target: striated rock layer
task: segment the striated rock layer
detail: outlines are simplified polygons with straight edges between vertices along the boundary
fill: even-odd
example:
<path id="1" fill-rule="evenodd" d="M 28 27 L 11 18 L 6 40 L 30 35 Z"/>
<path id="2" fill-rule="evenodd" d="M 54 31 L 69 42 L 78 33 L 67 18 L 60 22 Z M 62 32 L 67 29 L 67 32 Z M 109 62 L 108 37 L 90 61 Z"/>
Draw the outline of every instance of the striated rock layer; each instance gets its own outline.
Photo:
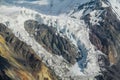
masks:
<path id="1" fill-rule="evenodd" d="M 51 71 L 51 70 L 44 65 L 40 59 L 31 48 L 31 47 L 27 45 L 23 42 L 21 41 L 13 35 L 10 29 L 9 31 L 9 29 L 4 26 L 6 25 L 0 24 L 0 80 L 57 80 L 55 76 Z"/>
<path id="2" fill-rule="evenodd" d="M 105 8 L 98 8 L 99 10 L 101 9 L 104 11 L 98 16 L 103 19 L 101 20 L 103 21 L 98 21 L 99 25 L 97 24 L 94 25 L 90 23 L 90 16 L 92 15 L 88 14 L 84 17 L 85 21 L 88 25 L 91 31 L 90 32 L 90 41 L 97 47 L 95 48 L 101 51 L 105 54 L 105 56 L 101 55 L 99 55 L 99 59 L 98 60 L 100 64 L 99 64 L 101 68 L 101 71 L 103 75 L 101 76 L 102 75 L 95 77 L 99 80 L 119 80 L 120 78 L 119 74 L 120 72 L 120 68 L 119 70 L 120 65 L 119 60 L 120 62 L 120 53 L 119 55 L 120 51 L 120 44 L 119 46 L 120 40 L 120 29 L 119 24 L 120 26 L 120 22 L 117 18 L 115 13 L 113 13 L 112 9 L 109 7 Z"/>
<path id="3" fill-rule="evenodd" d="M 57 33 L 56 28 L 51 27 L 53 26 L 48 26 L 43 24 L 39 24 L 37 21 L 31 20 L 29 20 L 25 22 L 24 25 L 25 28 L 28 33 L 35 38 L 36 41 L 44 47 L 47 51 L 56 55 L 57 55 L 61 56 L 65 59 L 70 63 L 75 64 L 76 60 L 82 58 L 78 48 L 73 44 L 72 43 L 67 37 L 64 37 L 60 36 L 60 33 Z"/>

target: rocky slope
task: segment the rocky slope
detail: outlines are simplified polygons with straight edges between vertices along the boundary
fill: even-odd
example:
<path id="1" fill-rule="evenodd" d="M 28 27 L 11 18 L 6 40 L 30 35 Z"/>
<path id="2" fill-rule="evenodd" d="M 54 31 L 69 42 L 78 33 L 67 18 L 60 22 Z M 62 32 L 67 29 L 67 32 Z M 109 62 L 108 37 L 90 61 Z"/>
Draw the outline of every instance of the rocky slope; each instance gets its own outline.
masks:
<path id="1" fill-rule="evenodd" d="M 84 19 L 90 29 L 90 41 L 97 47 L 95 48 L 103 52 L 106 55 L 99 55 L 98 61 L 101 68 L 102 75 L 96 76 L 97 80 L 118 80 L 120 79 L 119 72 L 119 68 L 120 64 L 119 66 L 120 54 L 119 56 L 120 49 L 119 49 L 120 47 L 119 42 L 120 44 L 120 39 L 119 35 L 120 33 L 120 29 L 119 24 L 120 26 L 120 21 L 117 16 L 119 16 L 115 13 L 114 13 L 112 8 L 110 7 L 103 8 L 102 6 L 97 7 L 99 8 L 95 8 L 95 10 L 102 10 L 102 12 L 103 13 L 99 14 L 96 13 L 97 18 L 101 18 L 102 20 L 97 22 L 97 20 L 95 21 L 99 24 L 95 24 L 91 23 L 91 14 L 88 14 L 84 16 Z"/>
<path id="2" fill-rule="evenodd" d="M 57 33 L 56 29 L 51 26 L 52 27 L 42 24 L 42 25 L 37 22 L 38 21 L 29 20 L 24 23 L 24 28 L 25 26 L 26 32 L 27 30 L 29 34 L 34 37 L 36 41 L 40 44 L 47 50 L 48 50 L 48 52 L 55 54 L 59 56 L 61 56 L 65 59 L 70 63 L 75 64 L 76 60 L 81 58 L 81 55 L 79 51 L 77 50 L 79 50 L 75 45 L 71 43 L 69 39 L 62 37 L 61 37 L 59 33 Z"/>
<path id="3" fill-rule="evenodd" d="M 59 80 L 95 80 L 93 79 L 102 80 L 120 80 L 119 73 L 119 56 L 120 58 L 119 51 L 119 43 L 119 39 L 120 27 L 119 29 L 120 21 L 119 15 L 120 9 L 119 10 L 120 0 L 84 0 L 86 1 L 80 0 L 48 0 L 21 0 L 23 1 L 17 0 L 1 0 L 0 13 L 0 18 L 1 26 L 5 26 L 13 31 L 9 32 L 10 30 L 5 31 L 4 28 L 1 28 L 1 38 L 4 43 L 7 47 L 2 46 L 5 50 L 10 49 L 11 56 L 10 59 L 12 63 L 15 61 L 14 65 L 7 61 L 6 60 L 10 58 L 6 56 L 5 61 L 3 56 L 1 56 L 1 60 L 7 64 L 6 66 L 12 66 L 12 68 L 6 68 L 12 70 L 14 67 L 18 69 L 19 68 L 25 71 L 24 73 L 18 71 L 20 75 L 26 75 L 23 77 L 29 76 L 31 79 L 36 80 L 36 76 L 41 72 L 40 78 L 44 76 L 49 76 L 48 79 L 52 80 L 57 79 L 53 76 L 57 75 Z M 11 74 L 5 71 L 1 71 L 1 75 L 7 79 L 13 78 L 17 78 L 16 75 L 10 76 L 16 72 Z M 2 65 L 1 68 L 4 68 L 4 64 L 1 62 Z M 45 71 L 48 75 L 43 75 Z M 27 48 L 26 49 L 27 45 L 32 46 Z M 40 56 L 41 60 L 37 57 Z M 9 33 L 14 33 L 14 35 Z M 12 37 L 15 35 L 17 37 Z M 45 62 L 46 66 L 43 64 Z M 44 67 L 41 69 L 42 65 Z M 38 70 L 40 66 L 40 71 Z M 22 66 L 22 68 L 19 67 Z"/>
<path id="4" fill-rule="evenodd" d="M 15 37 L 13 33 L 12 33 L 10 29 L 8 29 L 5 25 L 1 24 L 0 25 L 0 80 L 57 80 L 55 76 L 51 71 L 51 70 L 44 65 L 41 60 L 35 53 L 31 48 L 31 47 L 27 45 L 23 42 L 19 40 L 19 39 Z"/>
<path id="5" fill-rule="evenodd" d="M 120 58 L 119 51 L 120 53 L 119 49 L 120 51 L 119 47 L 120 47 L 119 45 L 120 41 L 119 43 L 120 39 L 119 40 L 120 27 L 119 29 L 120 22 L 117 18 L 115 14 L 114 14 L 110 8 L 106 8 L 105 11 L 106 12 L 104 12 L 99 16 L 101 17 L 106 21 L 102 22 L 98 22 L 101 24 L 99 25 L 90 26 L 91 30 L 91 39 L 90 39 L 91 41 L 97 48 L 98 49 L 100 50 L 108 56 L 104 58 L 107 58 L 107 60 L 104 60 L 104 62 L 105 64 L 99 65 L 106 69 L 105 71 L 103 68 L 104 79 L 107 80 L 119 80 L 120 76 L 118 75 L 119 73 L 119 58 L 120 60 L 119 56 Z"/>

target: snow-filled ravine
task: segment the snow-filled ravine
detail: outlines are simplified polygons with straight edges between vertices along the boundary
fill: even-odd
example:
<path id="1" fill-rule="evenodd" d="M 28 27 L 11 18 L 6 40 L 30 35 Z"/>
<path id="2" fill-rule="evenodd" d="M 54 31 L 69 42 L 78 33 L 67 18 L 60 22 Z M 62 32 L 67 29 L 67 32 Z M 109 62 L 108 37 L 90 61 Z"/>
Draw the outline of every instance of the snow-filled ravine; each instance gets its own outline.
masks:
<path id="1" fill-rule="evenodd" d="M 15 35 L 17 37 L 21 40 L 25 42 L 33 48 L 36 53 L 37 54 L 42 58 L 44 63 L 48 66 L 55 71 L 55 72 L 59 77 L 64 78 L 61 80 L 69 80 L 69 76 L 72 76 L 74 79 L 79 80 L 75 77 L 79 77 L 82 79 L 83 76 L 84 78 L 84 80 L 88 78 L 94 78 L 94 76 L 98 75 L 100 71 L 100 68 L 98 62 L 98 55 L 103 53 L 99 52 L 101 51 L 95 50 L 95 48 L 91 43 L 89 39 L 89 29 L 85 23 L 84 24 L 84 20 L 80 20 L 79 18 L 72 18 L 68 15 L 66 14 L 68 10 L 72 12 L 71 6 L 73 8 L 74 8 L 79 4 L 81 3 L 82 4 L 90 0 L 83 1 L 81 0 L 75 0 L 73 3 L 73 0 L 61 0 L 56 1 L 54 0 L 50 0 L 55 4 L 50 5 L 52 6 L 51 11 L 47 5 L 52 3 L 47 0 L 39 0 L 41 1 L 36 0 L 30 1 L 32 0 L 12 0 L 14 1 L 7 0 L 3 0 L 2 4 L 0 6 L 0 23 L 4 23 L 7 27 L 11 29 Z M 65 34 L 72 42 L 74 44 L 81 49 L 81 53 L 83 54 L 83 59 L 82 59 L 75 64 L 73 65 L 69 65 L 66 60 L 62 57 L 61 56 L 53 55 L 48 52 L 39 44 L 38 44 L 32 36 L 30 36 L 24 28 L 24 23 L 26 20 L 30 20 L 30 19 L 38 21 L 41 24 L 46 24 L 46 25 L 55 27 L 57 29 L 58 33 L 60 33 L 63 38 Z M 83 14 L 82 14 L 84 10 L 78 11 L 79 15 L 75 14 L 81 18 Z M 11 3 L 9 4 L 4 2 L 7 1 Z M 55 5 L 59 5 L 58 6 L 57 8 L 53 8 L 57 6 Z M 61 1 L 62 4 L 59 4 L 60 2 Z M 61 13 L 62 14 L 57 14 L 57 13 Z M 93 13 L 95 12 L 91 12 L 91 14 Z M 69 69 L 68 70 L 68 71 L 65 70 Z M 51 14 L 52 12 L 52 16 Z"/>

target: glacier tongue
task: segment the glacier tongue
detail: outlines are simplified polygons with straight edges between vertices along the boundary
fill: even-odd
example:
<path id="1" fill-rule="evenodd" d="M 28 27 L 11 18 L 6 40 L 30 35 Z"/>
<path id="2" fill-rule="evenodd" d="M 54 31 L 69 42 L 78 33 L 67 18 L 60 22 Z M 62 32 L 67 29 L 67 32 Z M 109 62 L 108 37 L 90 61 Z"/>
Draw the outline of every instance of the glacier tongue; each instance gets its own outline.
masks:
<path id="1" fill-rule="evenodd" d="M 101 52 L 97 50 L 95 50 L 95 48 L 91 43 L 89 39 L 89 29 L 83 20 L 79 20 L 79 18 L 72 18 L 65 14 L 55 15 L 56 16 L 43 14 L 40 13 L 41 9 L 47 10 L 45 11 L 46 13 L 48 11 L 47 7 L 43 8 L 40 7 L 42 6 L 41 5 L 48 5 L 48 2 L 43 2 L 48 0 L 41 0 L 42 4 L 37 2 L 37 0 L 32 2 L 25 1 L 25 4 L 31 4 L 32 5 L 26 5 L 23 4 L 23 1 L 14 2 L 16 6 L 6 6 L 2 5 L 0 6 L 0 10 L 4 10 L 1 12 L 0 13 L 0 23 L 3 23 L 10 28 L 19 39 L 25 42 L 33 48 L 38 55 L 42 58 L 44 63 L 45 63 L 55 71 L 55 73 L 65 80 L 69 80 L 69 77 L 72 76 L 73 78 L 78 77 L 84 77 L 92 78 L 98 74 L 99 74 L 100 70 L 98 62 L 98 55 L 102 53 Z M 63 57 L 55 55 L 53 55 L 48 52 L 39 44 L 38 44 L 32 36 L 30 36 L 24 28 L 24 22 L 27 20 L 35 20 L 39 22 L 41 24 L 45 24 L 49 26 L 52 26 L 56 28 L 59 34 L 63 37 L 67 36 L 72 42 L 74 44 L 78 47 L 83 55 L 83 59 L 79 60 L 75 65 L 69 65 Z M 55 13 L 60 13 L 60 12 L 64 7 L 67 7 L 60 4 L 57 8 L 52 8 L 55 9 L 50 11 L 55 11 Z M 80 0 L 76 0 L 70 6 L 72 7 L 74 4 L 79 3 L 84 3 L 90 0 L 86 0 L 85 2 Z M 41 8 L 38 12 L 36 9 L 35 11 L 36 7 L 37 6 L 30 8 L 30 6 L 33 6 L 38 3 L 40 6 L 38 7 L 37 8 L 37 9 Z M 83 13 L 82 9 L 79 13 L 79 16 L 78 14 L 74 14 L 78 17 L 82 17 Z M 58 3 L 60 2 L 58 1 L 53 0 L 53 6 L 55 7 L 57 2 Z M 64 0 L 63 0 L 65 6 L 65 2 L 66 3 L 70 4 L 69 3 Z M 72 1 L 73 0 L 69 0 L 71 4 Z M 68 69 L 70 71 L 65 71 Z M 65 10 L 65 12 L 67 8 L 66 8 Z M 60 7 L 63 6 L 62 8 Z M 44 10 L 43 11 L 44 12 Z"/>

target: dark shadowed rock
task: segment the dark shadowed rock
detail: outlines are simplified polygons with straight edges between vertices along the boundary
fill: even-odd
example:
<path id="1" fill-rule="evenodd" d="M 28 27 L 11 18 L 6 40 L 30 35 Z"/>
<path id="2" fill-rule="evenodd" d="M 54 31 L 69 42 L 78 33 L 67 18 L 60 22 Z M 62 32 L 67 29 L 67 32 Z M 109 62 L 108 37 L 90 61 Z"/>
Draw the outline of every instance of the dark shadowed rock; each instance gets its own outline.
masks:
<path id="1" fill-rule="evenodd" d="M 99 24 L 101 25 L 92 25 L 90 22 L 90 14 L 88 14 L 84 17 L 85 21 L 88 25 L 91 31 L 90 34 L 90 41 L 95 45 L 97 49 L 101 51 L 107 55 L 106 57 L 104 56 L 103 55 L 101 60 L 97 60 L 99 61 L 103 60 L 103 64 L 100 65 L 100 66 L 104 64 L 105 65 L 101 67 L 101 68 L 103 75 L 104 76 L 96 76 L 97 80 L 119 80 L 120 78 L 119 74 L 120 70 L 118 67 L 120 67 L 120 65 L 117 64 L 120 64 L 119 59 L 120 61 L 120 36 L 119 38 L 120 34 L 120 22 L 117 18 L 115 12 L 114 14 L 112 10 L 110 9 L 112 8 L 104 8 L 104 9 L 103 13 L 98 17 L 100 17 L 105 21 L 99 21 Z"/>
<path id="2" fill-rule="evenodd" d="M 29 20 L 25 22 L 24 25 L 25 28 L 30 35 L 34 36 L 34 37 L 38 43 L 39 43 L 47 50 L 51 53 L 61 56 L 63 56 L 63 58 L 64 58 L 69 62 L 73 64 L 76 62 L 76 59 L 81 58 L 80 53 L 79 51 L 78 53 L 78 50 L 76 46 L 72 44 L 70 40 L 68 38 L 64 38 L 59 35 L 60 34 L 56 32 L 56 29 L 50 26 L 45 25 L 43 24 L 39 24 L 38 22 L 31 20 Z"/>
<path id="3" fill-rule="evenodd" d="M 31 47 L 26 44 L 18 39 L 18 38 L 14 36 L 15 35 L 11 32 L 12 31 L 5 26 L 6 25 L 0 24 L 0 80 L 46 80 L 44 79 L 49 80 L 56 80 L 56 79 L 55 75 L 51 72 L 51 70 L 44 65 L 41 60 L 35 53 L 31 48 Z"/>

